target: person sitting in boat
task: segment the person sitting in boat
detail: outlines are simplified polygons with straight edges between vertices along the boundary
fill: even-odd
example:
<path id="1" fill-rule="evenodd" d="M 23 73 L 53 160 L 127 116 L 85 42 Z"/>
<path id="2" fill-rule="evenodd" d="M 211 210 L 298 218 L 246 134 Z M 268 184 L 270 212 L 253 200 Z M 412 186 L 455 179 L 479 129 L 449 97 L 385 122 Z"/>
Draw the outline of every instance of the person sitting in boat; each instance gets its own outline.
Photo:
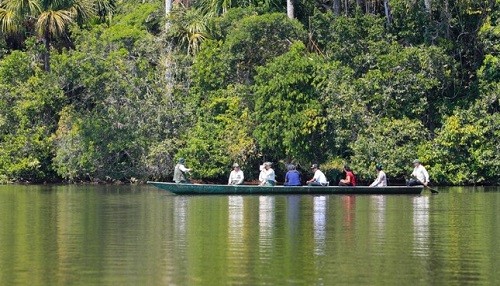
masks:
<path id="1" fill-rule="evenodd" d="M 387 178 L 385 173 L 381 164 L 377 164 L 375 168 L 377 172 L 377 177 L 375 180 L 369 187 L 383 187 L 387 186 Z"/>
<path id="2" fill-rule="evenodd" d="M 414 177 L 407 181 L 407 186 L 417 186 L 422 185 L 427 187 L 430 181 L 429 179 L 429 175 L 426 169 L 417 158 L 413 161 L 414 169 L 411 175 L 412 177 Z"/>
<path id="3" fill-rule="evenodd" d="M 340 186 L 356 186 L 356 180 L 355 176 L 353 172 L 348 165 L 344 165 L 343 170 L 345 174 L 345 178 L 340 180 L 339 185 Z"/>
<path id="4" fill-rule="evenodd" d="M 272 168 L 272 163 L 270 162 L 265 162 L 263 165 L 263 169 L 261 169 L 261 173 L 259 177 L 260 181 L 261 181 L 260 186 L 275 186 L 276 184 L 275 176 L 275 172 Z"/>
<path id="5" fill-rule="evenodd" d="M 234 163 L 233 165 L 233 169 L 230 174 L 228 182 L 228 185 L 239 185 L 243 183 L 244 179 L 244 174 L 237 163 Z"/>
<path id="6" fill-rule="evenodd" d="M 313 178 L 307 181 L 307 184 L 310 186 L 327 186 L 328 184 L 327 178 L 326 177 L 322 171 L 320 170 L 318 165 L 317 164 L 313 164 L 311 167 L 311 168 L 314 173 L 314 174 Z"/>
<path id="7" fill-rule="evenodd" d="M 284 185 L 287 186 L 301 186 L 301 176 L 300 172 L 296 170 L 296 166 L 292 164 L 289 164 L 287 167 L 288 171 L 285 176 L 285 181 Z"/>
<path id="8" fill-rule="evenodd" d="M 188 175 L 190 171 L 191 173 L 191 169 L 186 168 L 184 164 L 185 164 L 185 160 L 184 158 L 180 158 L 175 166 L 174 171 L 173 181 L 176 183 L 190 183 L 189 179 L 187 177 L 187 173 Z"/>

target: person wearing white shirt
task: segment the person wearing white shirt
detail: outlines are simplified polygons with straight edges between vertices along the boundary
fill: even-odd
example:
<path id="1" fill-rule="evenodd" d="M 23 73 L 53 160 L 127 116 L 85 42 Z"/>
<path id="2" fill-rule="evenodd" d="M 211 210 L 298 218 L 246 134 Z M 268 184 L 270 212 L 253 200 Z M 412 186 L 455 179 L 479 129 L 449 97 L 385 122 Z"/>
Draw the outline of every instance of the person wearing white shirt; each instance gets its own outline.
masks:
<path id="1" fill-rule="evenodd" d="M 184 158 L 180 158 L 174 168 L 174 172 L 173 181 L 176 183 L 190 183 L 190 182 L 187 178 L 187 174 L 192 170 L 187 168 L 186 168 L 184 164 L 185 164 L 185 160 Z"/>
<path id="2" fill-rule="evenodd" d="M 381 169 L 383 169 L 382 165 L 378 164 L 376 165 L 377 177 L 375 180 L 369 187 L 383 187 L 387 186 L 387 178 L 385 172 Z"/>
<path id="3" fill-rule="evenodd" d="M 244 174 L 237 163 L 234 163 L 233 165 L 233 169 L 230 174 L 228 182 L 228 185 L 239 185 L 243 183 L 244 179 Z"/>
<path id="4" fill-rule="evenodd" d="M 275 172 L 272 168 L 272 163 L 270 162 L 265 162 L 263 166 L 265 167 L 262 170 L 261 168 L 261 173 L 259 176 L 260 182 L 261 180 L 260 186 L 272 186 L 276 185 Z"/>
<path id="5" fill-rule="evenodd" d="M 314 174 L 313 178 L 307 181 L 307 184 L 310 186 L 327 186 L 328 184 L 327 178 L 326 177 L 322 171 L 320 170 L 318 165 L 317 164 L 313 164 L 311 167 L 311 168 L 314 173 Z"/>
<path id="6" fill-rule="evenodd" d="M 427 171 L 420 161 L 416 159 L 416 160 L 413 161 L 414 169 L 411 175 L 413 178 L 408 181 L 407 184 L 409 186 L 415 186 L 422 185 L 427 187 L 430 181 L 428 172 Z"/>

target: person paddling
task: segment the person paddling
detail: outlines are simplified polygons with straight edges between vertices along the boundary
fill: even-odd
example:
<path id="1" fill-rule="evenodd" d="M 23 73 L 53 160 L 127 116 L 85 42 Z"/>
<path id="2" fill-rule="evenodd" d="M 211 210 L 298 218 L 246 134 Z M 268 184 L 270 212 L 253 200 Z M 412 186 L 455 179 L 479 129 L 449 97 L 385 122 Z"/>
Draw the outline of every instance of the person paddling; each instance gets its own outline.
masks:
<path id="1" fill-rule="evenodd" d="M 317 164 L 313 164 L 311 167 L 311 168 L 314 173 L 314 174 L 313 178 L 307 181 L 307 184 L 310 186 L 327 186 L 328 184 L 327 178 L 326 177 L 322 171 L 320 170 L 318 165 Z"/>
<path id="2" fill-rule="evenodd" d="M 340 180 L 339 185 L 340 186 L 356 186 L 356 180 L 355 176 L 353 172 L 348 165 L 344 165 L 343 170 L 345 173 L 345 179 Z"/>
<path id="3" fill-rule="evenodd" d="M 377 173 L 377 177 L 375 180 L 369 187 L 383 187 L 387 186 L 387 178 L 385 172 L 382 170 L 383 168 L 381 164 L 377 164 L 375 170 L 376 168 Z"/>
<path id="4" fill-rule="evenodd" d="M 187 174 L 192 171 L 191 170 L 191 169 L 186 168 L 184 164 L 185 164 L 185 160 L 184 158 L 180 158 L 174 168 L 174 172 L 173 181 L 176 183 L 190 183 L 189 179 L 187 179 Z"/>
<path id="5" fill-rule="evenodd" d="M 418 159 L 413 160 L 414 169 L 411 175 L 412 177 L 414 177 L 407 181 L 407 186 L 417 186 L 422 185 L 426 187 L 427 187 L 430 181 L 429 176 L 429 175 L 426 169 L 421 163 Z"/>

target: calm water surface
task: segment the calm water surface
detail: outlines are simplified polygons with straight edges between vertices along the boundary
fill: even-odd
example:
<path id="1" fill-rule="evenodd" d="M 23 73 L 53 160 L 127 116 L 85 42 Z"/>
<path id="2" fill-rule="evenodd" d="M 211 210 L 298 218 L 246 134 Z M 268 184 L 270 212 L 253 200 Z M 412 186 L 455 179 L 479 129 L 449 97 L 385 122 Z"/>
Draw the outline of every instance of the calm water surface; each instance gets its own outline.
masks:
<path id="1" fill-rule="evenodd" d="M 500 188 L 441 188 L 439 195 L 343 196 L 177 196 L 146 186 L 0 186 L 0 285 L 308 285 L 500 285 Z"/>

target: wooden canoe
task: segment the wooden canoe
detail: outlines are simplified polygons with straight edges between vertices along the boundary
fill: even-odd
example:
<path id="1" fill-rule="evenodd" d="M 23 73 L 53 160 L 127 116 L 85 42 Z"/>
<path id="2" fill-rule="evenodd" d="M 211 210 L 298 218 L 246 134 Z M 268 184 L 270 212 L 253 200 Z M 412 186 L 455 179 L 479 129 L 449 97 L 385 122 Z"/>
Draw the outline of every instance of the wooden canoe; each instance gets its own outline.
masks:
<path id="1" fill-rule="evenodd" d="M 403 186 L 371 187 L 363 186 L 351 187 L 329 186 L 325 187 L 317 186 L 300 186 L 296 187 L 286 186 L 274 186 L 240 185 L 226 185 L 204 184 L 181 184 L 162 182 L 155 182 L 149 181 L 146 183 L 156 186 L 157 188 L 181 195 L 251 195 L 255 194 L 262 195 L 304 194 L 420 194 L 423 190 L 423 186 L 415 186 L 411 187 Z"/>

